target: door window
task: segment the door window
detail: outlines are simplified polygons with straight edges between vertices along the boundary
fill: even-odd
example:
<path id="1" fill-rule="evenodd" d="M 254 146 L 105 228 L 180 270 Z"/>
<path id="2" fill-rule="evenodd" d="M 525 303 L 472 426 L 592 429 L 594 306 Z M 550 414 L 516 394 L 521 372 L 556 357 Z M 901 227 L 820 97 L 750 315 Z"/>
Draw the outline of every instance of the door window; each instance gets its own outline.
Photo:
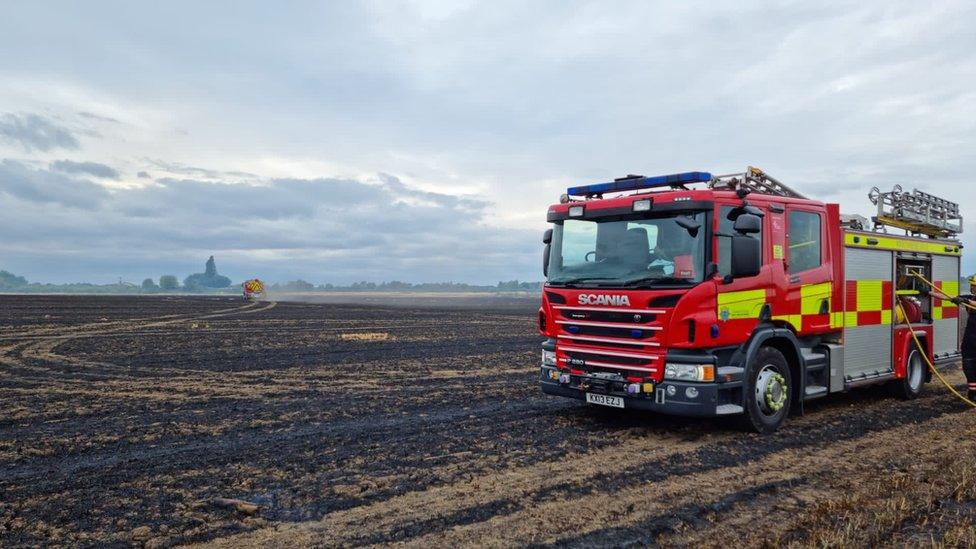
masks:
<path id="1" fill-rule="evenodd" d="M 815 213 L 800 211 L 791 211 L 789 217 L 789 232 L 788 236 L 789 254 L 789 272 L 793 274 L 810 270 L 822 265 L 822 247 L 821 216 Z"/>

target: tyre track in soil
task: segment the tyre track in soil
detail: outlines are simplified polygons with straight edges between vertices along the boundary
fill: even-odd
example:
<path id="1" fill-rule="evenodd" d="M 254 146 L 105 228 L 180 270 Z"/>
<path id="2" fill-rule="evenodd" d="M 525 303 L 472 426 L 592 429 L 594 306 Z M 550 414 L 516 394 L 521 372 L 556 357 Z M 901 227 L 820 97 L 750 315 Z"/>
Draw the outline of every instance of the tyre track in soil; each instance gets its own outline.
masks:
<path id="1" fill-rule="evenodd" d="M 455 384 L 424 394 L 424 387 L 409 386 L 409 398 L 390 397 L 401 415 L 390 415 L 371 403 L 355 403 L 346 415 L 336 411 L 345 393 L 376 395 L 376 385 L 350 383 L 330 393 L 273 392 L 271 398 L 246 401 L 256 415 L 272 415 L 314 405 L 300 421 L 250 429 L 237 424 L 218 436 L 163 439 L 149 445 L 115 445 L 24 462 L 4 463 L 13 480 L 0 480 L 0 493 L 17 499 L 58 498 L 85 501 L 85 508 L 110 508 L 112 498 L 134 497 L 126 486 L 165 482 L 166 490 L 197 495 L 235 495 L 263 503 L 262 517 L 277 521 L 269 528 L 233 517 L 211 515 L 204 526 L 182 515 L 153 519 L 179 533 L 172 541 L 243 545 L 363 545 L 395 541 L 417 545 L 476 545 L 492 539 L 506 544 L 545 543 L 589 546 L 608 539 L 613 544 L 639 542 L 714 529 L 713 517 L 733 523 L 735 512 L 755 513 L 750 502 L 780 503 L 786 492 L 800 502 L 823 496 L 814 487 L 832 478 L 822 460 L 842 460 L 877 445 L 889 447 L 918 424 L 940 427 L 959 415 L 953 403 L 932 389 L 919 401 L 898 402 L 876 392 L 862 391 L 815 403 L 806 417 L 792 419 L 783 432 L 766 438 L 725 430 L 720 424 L 591 410 L 567 401 L 539 396 L 533 384 L 534 367 L 521 374 L 517 368 L 501 373 L 479 393 L 460 395 Z M 250 384 L 276 374 L 275 385 L 306 384 L 301 369 L 246 373 L 200 372 L 202 382 L 224 377 L 228 392 L 245 377 Z M 455 360 L 427 364 L 436 379 L 466 378 L 466 369 L 452 370 Z M 211 399 L 203 414 L 235 418 L 221 398 Z M 354 382 L 359 368 L 369 372 L 396 371 L 368 361 L 345 373 Z M 791 463 L 795 459 L 805 459 L 787 475 L 766 464 Z M 44 502 L 34 512 L 43 516 L 64 503 Z M 227 471 L 235 467 L 246 476 L 244 490 Z M 154 513 L 153 503 L 141 501 L 136 508 L 144 517 Z M 158 418 L 155 408 L 129 428 Z M 536 350 L 522 352 L 521 360 L 534 361 Z M 490 378 L 490 368 L 477 368 L 479 379 Z M 124 535 L 103 533 L 107 540 L 125 541 Z M 571 520 L 551 520 L 577 508 Z M 0 505 L 0 539 L 2 543 L 3 509 Z M 90 361 L 93 369 L 111 362 Z M 107 427 L 95 423 L 90 428 L 97 432 Z M 102 516 L 91 519 L 105 527 Z"/>
<path id="2" fill-rule="evenodd" d="M 42 368 L 30 367 L 24 359 L 32 359 L 47 363 L 67 366 L 94 367 L 107 370 L 120 369 L 128 369 L 109 363 L 92 363 L 55 353 L 54 348 L 70 340 L 94 336 L 116 336 L 124 334 L 131 330 L 169 326 L 185 322 L 189 322 L 264 312 L 274 308 L 278 304 L 272 300 L 268 302 L 251 302 L 241 306 L 214 311 L 201 315 L 169 315 L 159 318 L 146 318 L 105 323 L 90 323 L 68 328 L 66 333 L 51 333 L 44 329 L 14 334 L 6 334 L 0 340 L 11 340 L 15 343 L 0 348 L 0 364 L 19 369 L 21 373 L 28 371 L 41 371 L 47 378 L 50 374 Z M 27 337 L 31 341 L 19 342 L 19 337 Z"/>
<path id="3" fill-rule="evenodd" d="M 142 323 L 151 322 L 155 325 L 163 325 L 171 321 L 192 320 L 196 316 L 192 314 L 171 314 L 154 317 L 150 317 L 112 321 L 105 321 L 85 323 L 51 328 L 39 328 L 25 331 L 0 334 L 0 341 L 49 336 L 70 338 L 70 334 L 91 331 L 95 334 L 107 331 L 111 332 L 120 329 L 124 329 Z M 221 314 L 237 312 L 255 307 L 259 304 L 269 302 L 259 302 L 255 301 L 244 305 L 210 312 L 209 314 Z"/>

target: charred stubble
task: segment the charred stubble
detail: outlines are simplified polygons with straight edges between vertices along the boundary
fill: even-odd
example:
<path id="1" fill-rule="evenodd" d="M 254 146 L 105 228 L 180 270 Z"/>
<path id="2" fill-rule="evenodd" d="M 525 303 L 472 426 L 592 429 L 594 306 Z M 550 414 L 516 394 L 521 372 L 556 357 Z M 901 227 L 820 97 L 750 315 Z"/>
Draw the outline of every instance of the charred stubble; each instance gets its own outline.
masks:
<path id="1" fill-rule="evenodd" d="M 818 490 L 841 478 L 834 462 L 854 459 L 862 441 L 895 445 L 907 430 L 956 420 L 958 407 L 934 387 L 919 401 L 900 402 L 880 390 L 861 391 L 819 402 L 772 437 L 735 433 L 723 424 L 598 410 L 541 395 L 534 384 L 539 340 L 533 328 L 535 301 L 498 308 L 490 298 L 452 309 L 278 303 L 243 304 L 225 298 L 1 297 L 0 302 L 0 468 L 0 540 L 4 546 L 54 542 L 85 544 L 129 543 L 140 526 L 161 543 L 278 542 L 351 545 L 393 542 L 478 544 L 489 536 L 515 544 L 589 545 L 696 541 L 695 532 L 749 533 L 751 527 L 737 518 L 761 508 L 766 516 L 780 508 L 784 518 L 831 495 Z M 236 498 L 260 505 L 257 515 L 249 515 L 205 504 L 215 498 Z M 844 470 L 846 475 L 870 475 L 900 459 L 883 452 L 869 468 Z M 569 510 L 588 514 L 577 519 L 551 522 Z M 767 466 L 797 460 L 798 468 Z M 690 495 L 681 487 L 700 487 Z"/>

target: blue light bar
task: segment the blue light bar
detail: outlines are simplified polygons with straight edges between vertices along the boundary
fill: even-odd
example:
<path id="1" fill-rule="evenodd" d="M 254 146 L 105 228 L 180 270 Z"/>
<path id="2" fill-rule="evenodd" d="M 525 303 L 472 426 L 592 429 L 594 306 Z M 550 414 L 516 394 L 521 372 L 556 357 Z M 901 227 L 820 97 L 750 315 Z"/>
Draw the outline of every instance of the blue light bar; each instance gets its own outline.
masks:
<path id="1" fill-rule="evenodd" d="M 682 173 L 650 177 L 642 177 L 618 180 L 613 182 L 595 184 L 568 188 L 567 193 L 574 196 L 587 196 L 606 193 L 627 191 L 700 182 L 708 182 L 713 178 L 709 172 L 686 172 Z"/>

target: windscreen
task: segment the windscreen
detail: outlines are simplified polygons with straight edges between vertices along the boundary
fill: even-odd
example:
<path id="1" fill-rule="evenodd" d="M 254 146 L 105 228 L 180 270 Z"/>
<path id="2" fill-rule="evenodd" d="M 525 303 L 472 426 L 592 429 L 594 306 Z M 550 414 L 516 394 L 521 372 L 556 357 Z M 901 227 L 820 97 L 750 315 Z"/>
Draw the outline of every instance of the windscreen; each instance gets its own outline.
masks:
<path id="1" fill-rule="evenodd" d="M 706 221 L 704 212 L 691 212 L 682 214 L 635 219 L 568 219 L 554 226 L 548 281 L 552 285 L 612 286 L 616 287 L 691 284 L 701 282 L 704 275 L 704 245 Z"/>

